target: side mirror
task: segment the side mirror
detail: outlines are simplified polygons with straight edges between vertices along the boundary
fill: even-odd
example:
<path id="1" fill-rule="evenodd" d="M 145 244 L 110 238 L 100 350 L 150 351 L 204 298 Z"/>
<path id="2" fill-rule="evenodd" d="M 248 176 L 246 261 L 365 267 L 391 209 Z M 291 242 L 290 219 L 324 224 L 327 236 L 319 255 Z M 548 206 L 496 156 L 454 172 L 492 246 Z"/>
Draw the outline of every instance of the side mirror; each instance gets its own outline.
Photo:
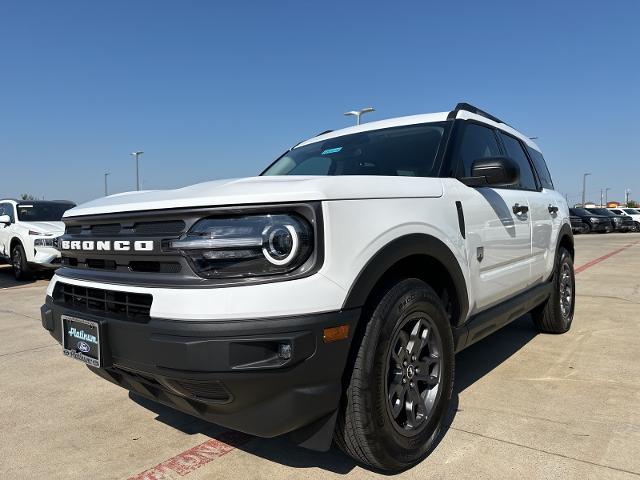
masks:
<path id="1" fill-rule="evenodd" d="M 520 173 L 518 164 L 512 159 L 508 157 L 498 156 L 496 157 L 487 157 L 473 161 L 471 169 L 471 176 L 460 179 L 463 184 L 470 186 L 508 186 L 517 184 L 520 179 Z"/>
<path id="2" fill-rule="evenodd" d="M 11 219 L 9 215 L 0 215 L 0 224 L 4 224 L 6 225 L 11 223 Z"/>

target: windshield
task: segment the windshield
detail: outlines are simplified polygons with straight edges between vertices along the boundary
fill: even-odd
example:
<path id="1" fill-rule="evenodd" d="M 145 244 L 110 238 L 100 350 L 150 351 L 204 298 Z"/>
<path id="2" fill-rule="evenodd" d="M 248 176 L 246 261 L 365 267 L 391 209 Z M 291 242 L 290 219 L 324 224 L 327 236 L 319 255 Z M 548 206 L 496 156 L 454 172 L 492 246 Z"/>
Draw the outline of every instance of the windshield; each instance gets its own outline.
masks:
<path id="1" fill-rule="evenodd" d="M 574 209 L 570 209 L 570 213 L 573 214 L 580 216 L 587 216 L 592 215 L 591 212 L 587 211 L 586 209 L 580 208 L 572 208 Z"/>
<path id="2" fill-rule="evenodd" d="M 598 215 L 611 216 L 615 216 L 617 215 L 608 210 L 603 208 L 596 208 L 594 209 L 589 209 L 589 211 L 593 213 Z"/>
<path id="3" fill-rule="evenodd" d="M 638 210 L 632 209 L 624 209 L 624 213 L 625 212 L 631 215 L 639 215 L 640 213 Z"/>
<path id="4" fill-rule="evenodd" d="M 65 202 L 27 202 L 17 205 L 17 214 L 20 221 L 30 222 L 45 221 L 61 221 L 64 212 L 74 206 L 74 204 Z"/>
<path id="5" fill-rule="evenodd" d="M 281 175 L 364 175 L 428 177 L 437 175 L 436 160 L 445 129 L 445 122 L 388 128 L 341 136 L 292 149 L 281 157 L 261 174 L 266 176 Z"/>

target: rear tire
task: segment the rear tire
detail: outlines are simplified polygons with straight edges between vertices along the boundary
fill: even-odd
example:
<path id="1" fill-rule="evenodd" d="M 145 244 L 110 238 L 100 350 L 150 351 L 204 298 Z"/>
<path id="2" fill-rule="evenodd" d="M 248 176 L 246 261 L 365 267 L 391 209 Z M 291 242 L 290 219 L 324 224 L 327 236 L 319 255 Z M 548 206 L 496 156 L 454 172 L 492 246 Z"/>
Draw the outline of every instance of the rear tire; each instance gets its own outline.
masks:
<path id="1" fill-rule="evenodd" d="M 417 279 L 407 279 L 399 282 L 378 299 L 356 351 L 353 366 L 349 371 L 348 386 L 343 398 L 335 433 L 335 441 L 342 450 L 359 462 L 381 470 L 396 472 L 409 468 L 427 456 L 437 439 L 449 406 L 454 380 L 454 352 L 452 332 L 446 312 L 441 300 L 427 284 Z"/>
<path id="2" fill-rule="evenodd" d="M 535 326 L 542 332 L 559 334 L 567 332 L 570 328 L 573 320 L 575 305 L 575 276 L 572 258 L 568 250 L 561 246 L 557 256 L 555 269 L 552 284 L 552 293 L 545 303 L 535 308 L 531 313 Z"/>
<path id="3" fill-rule="evenodd" d="M 30 279 L 32 274 L 31 270 L 26 260 L 26 255 L 23 246 L 20 244 L 18 244 L 13 247 L 11 258 L 11 263 L 13 267 L 14 273 L 16 280 L 21 281 Z"/>

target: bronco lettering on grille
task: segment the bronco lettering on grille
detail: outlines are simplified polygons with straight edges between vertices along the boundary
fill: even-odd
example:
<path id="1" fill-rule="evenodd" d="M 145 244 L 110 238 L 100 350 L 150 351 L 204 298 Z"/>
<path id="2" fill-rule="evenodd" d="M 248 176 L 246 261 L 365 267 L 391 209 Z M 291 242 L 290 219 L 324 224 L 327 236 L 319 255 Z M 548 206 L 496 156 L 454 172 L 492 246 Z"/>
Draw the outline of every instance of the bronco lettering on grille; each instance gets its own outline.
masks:
<path id="1" fill-rule="evenodd" d="M 150 240 L 137 241 L 121 240 L 114 241 L 106 240 L 97 241 L 89 240 L 79 241 L 62 240 L 60 244 L 61 250 L 99 251 L 154 251 L 154 241 Z"/>

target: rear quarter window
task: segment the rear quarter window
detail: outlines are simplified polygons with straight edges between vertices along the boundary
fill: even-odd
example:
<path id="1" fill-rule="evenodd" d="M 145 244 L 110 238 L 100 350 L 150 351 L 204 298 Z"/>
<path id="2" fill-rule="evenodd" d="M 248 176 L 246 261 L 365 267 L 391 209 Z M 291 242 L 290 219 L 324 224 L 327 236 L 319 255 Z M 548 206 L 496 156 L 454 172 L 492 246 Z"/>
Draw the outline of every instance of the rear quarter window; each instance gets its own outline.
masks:
<path id="1" fill-rule="evenodd" d="M 528 146 L 527 145 L 527 150 L 532 160 L 537 173 L 541 184 L 543 188 L 554 189 L 552 179 L 543 156 L 540 152 Z"/>

